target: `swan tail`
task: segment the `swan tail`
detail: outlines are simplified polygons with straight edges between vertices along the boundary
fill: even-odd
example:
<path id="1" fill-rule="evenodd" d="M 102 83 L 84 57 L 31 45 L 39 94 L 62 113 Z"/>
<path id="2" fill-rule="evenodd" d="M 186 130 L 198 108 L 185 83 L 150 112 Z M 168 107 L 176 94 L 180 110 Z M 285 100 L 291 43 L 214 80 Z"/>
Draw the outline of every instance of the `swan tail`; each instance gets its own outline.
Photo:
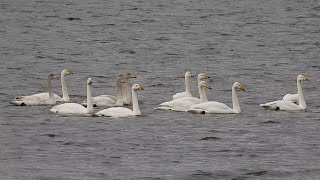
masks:
<path id="1" fill-rule="evenodd" d="M 192 109 L 188 110 L 185 112 L 189 112 L 195 114 L 205 114 L 205 111 L 200 109 Z"/>
<path id="2" fill-rule="evenodd" d="M 23 101 L 18 101 L 12 100 L 14 101 L 10 101 L 11 104 L 17 106 L 26 106 L 26 103 Z"/>
<path id="3" fill-rule="evenodd" d="M 264 104 L 260 104 L 260 106 L 265 108 L 266 109 L 275 110 L 279 110 L 279 107 L 277 106 L 274 105 L 276 104 L 271 104 L 268 103 Z"/>

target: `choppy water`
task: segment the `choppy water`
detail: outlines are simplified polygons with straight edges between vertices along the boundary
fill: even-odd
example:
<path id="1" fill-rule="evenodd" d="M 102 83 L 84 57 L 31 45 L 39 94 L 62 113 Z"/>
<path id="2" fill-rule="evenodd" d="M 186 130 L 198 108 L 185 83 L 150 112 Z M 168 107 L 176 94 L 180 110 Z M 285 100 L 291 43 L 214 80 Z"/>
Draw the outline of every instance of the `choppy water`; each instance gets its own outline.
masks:
<path id="1" fill-rule="evenodd" d="M 55 0 L 1 0 L 0 5 L 0 69 L 0 99 L 0 179 L 39 179 L 44 180 L 63 179 L 67 180 L 76 179 L 179 179 L 188 180 L 203 179 L 320 179 L 320 120 L 319 76 L 320 64 L 319 52 L 320 40 L 320 4 L 317 0 L 273 1 L 251 0 L 183 0 L 165 1 L 151 0 L 146 1 L 130 0 L 81 0 L 77 1 Z M 115 79 L 119 73 L 130 72 L 138 77 L 131 83 L 139 83 L 146 89 L 138 94 L 142 116 L 125 119 L 62 117 L 47 112 L 48 107 L 13 107 L 8 102 L 18 95 L 26 95 L 45 91 L 47 72 L 60 73 L 63 68 L 70 68 L 75 74 L 67 78 L 68 88 L 74 102 L 81 102 L 86 96 L 85 82 L 87 77 L 93 78 L 93 94 L 115 94 Z M 152 110 L 160 103 L 169 100 L 173 94 L 183 90 L 183 74 L 188 70 L 196 74 L 202 72 L 211 76 L 209 83 L 215 89 L 207 92 L 208 99 L 231 104 L 230 88 L 234 81 L 240 81 L 248 91 L 238 94 L 243 113 L 235 115 L 199 115 Z M 312 81 L 304 83 L 304 92 L 308 107 L 306 112 L 275 112 L 262 109 L 258 104 L 282 98 L 283 94 L 296 92 L 295 78 L 299 74 L 307 75 Z M 61 94 L 59 81 L 53 82 L 55 93 Z M 192 93 L 197 92 L 194 79 Z"/>

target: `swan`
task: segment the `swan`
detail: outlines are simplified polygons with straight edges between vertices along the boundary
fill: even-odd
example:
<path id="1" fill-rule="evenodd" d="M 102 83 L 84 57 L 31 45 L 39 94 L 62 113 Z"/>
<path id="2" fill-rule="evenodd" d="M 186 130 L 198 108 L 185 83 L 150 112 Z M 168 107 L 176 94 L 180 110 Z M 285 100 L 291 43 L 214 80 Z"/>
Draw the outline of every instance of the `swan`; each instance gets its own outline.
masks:
<path id="1" fill-rule="evenodd" d="M 239 82 L 235 82 L 232 87 L 232 98 L 233 108 L 231 108 L 224 104 L 219 102 L 214 101 L 210 101 L 203 103 L 194 105 L 190 107 L 190 111 L 189 109 L 188 112 L 195 113 L 203 113 L 201 114 L 208 113 L 240 113 L 241 111 L 241 110 L 237 96 L 236 91 L 238 90 L 245 91 L 244 87 Z"/>
<path id="2" fill-rule="evenodd" d="M 174 100 L 162 103 L 161 103 L 157 109 L 167 110 L 180 111 L 184 111 L 189 110 L 192 105 L 200 103 L 207 102 L 208 101 L 205 93 L 204 88 L 211 89 L 211 87 L 204 81 L 200 81 L 200 82 L 198 85 L 200 99 L 193 97 L 182 97 L 178 99 L 174 99 Z"/>
<path id="3" fill-rule="evenodd" d="M 93 97 L 92 98 L 92 102 L 94 107 L 107 107 L 122 106 L 125 104 L 130 104 L 131 102 L 131 97 L 129 98 L 127 97 L 128 95 L 131 96 L 131 92 L 127 92 L 127 86 L 129 86 L 129 80 L 132 78 L 137 78 L 129 73 L 120 73 L 117 79 L 117 94 L 116 96 L 110 95 L 101 95 Z M 88 101 L 84 101 L 83 100 L 82 105 L 86 106 L 87 102 Z"/>
<path id="4" fill-rule="evenodd" d="M 192 97 L 191 93 L 190 92 L 190 77 L 194 77 L 190 72 L 186 72 L 185 77 L 185 82 L 186 90 L 185 92 L 177 93 L 174 95 L 173 94 L 173 99 L 178 99 L 182 97 Z M 201 73 L 197 76 L 198 84 L 204 79 L 208 79 L 209 77 L 209 76 L 203 73 Z"/>
<path id="5" fill-rule="evenodd" d="M 63 69 L 65 70 L 62 70 L 61 75 L 61 81 L 63 97 L 62 98 L 56 94 L 54 94 L 54 99 L 55 97 L 56 102 L 70 102 L 70 99 L 66 85 L 65 76 L 70 75 L 72 75 L 73 74 L 71 70 L 67 69 Z M 40 93 L 36 94 L 32 95 L 32 96 L 42 98 L 48 98 L 48 94 L 46 93 Z"/>
<path id="6" fill-rule="evenodd" d="M 47 105 L 51 105 L 56 104 L 56 99 L 55 101 L 54 94 L 52 89 L 51 80 L 54 79 L 58 79 L 57 77 L 52 74 L 49 74 L 48 77 L 48 93 L 39 93 L 41 94 L 45 94 L 41 96 L 37 96 L 37 94 L 28 96 L 21 96 L 15 97 L 15 99 L 9 103 L 19 106 L 23 106 L 27 105 L 30 106 Z"/>
<path id="7" fill-rule="evenodd" d="M 92 82 L 91 78 L 88 78 L 87 81 L 87 106 L 86 108 L 80 104 L 76 103 L 66 103 L 54 106 L 48 111 L 64 115 L 88 116 L 92 115 L 94 111 L 91 98 L 92 94 Z"/>
<path id="8" fill-rule="evenodd" d="M 141 111 L 139 109 L 138 100 L 136 91 L 143 90 L 143 88 L 138 84 L 134 84 L 131 89 L 132 93 L 132 102 L 133 110 L 127 108 L 121 107 L 114 107 L 106 109 L 104 109 L 96 113 L 96 115 L 100 116 L 117 117 L 115 118 L 121 117 L 125 117 L 132 116 L 141 115 Z"/>
<path id="9" fill-rule="evenodd" d="M 288 101 L 280 100 L 262 104 L 259 105 L 267 109 L 275 110 L 292 111 L 305 110 L 307 106 L 305 101 L 301 85 L 303 81 L 307 81 L 309 80 L 306 76 L 300 75 L 298 75 L 297 79 L 298 97 L 298 103 L 300 104 L 296 104 L 292 101 Z"/>
<path id="10" fill-rule="evenodd" d="M 190 87 L 190 80 L 191 82 L 190 78 L 193 77 L 194 77 L 188 70 L 185 74 L 185 92 L 175 93 L 177 94 L 173 95 L 173 99 L 177 99 L 183 97 L 192 97 Z"/>

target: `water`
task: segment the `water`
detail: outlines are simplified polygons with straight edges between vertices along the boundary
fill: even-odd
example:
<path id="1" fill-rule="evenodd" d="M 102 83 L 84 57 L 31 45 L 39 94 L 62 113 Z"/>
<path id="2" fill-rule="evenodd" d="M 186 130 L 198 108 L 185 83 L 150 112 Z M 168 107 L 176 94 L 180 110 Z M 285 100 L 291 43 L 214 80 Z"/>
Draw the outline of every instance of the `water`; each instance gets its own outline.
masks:
<path id="1" fill-rule="evenodd" d="M 302 0 L 298 1 L 226 0 L 213 1 L 207 0 L 144 1 L 126 0 L 106 1 L 98 0 L 88 1 L 84 0 L 74 1 L 2 0 L 0 4 L 0 47 L 1 51 L 0 72 L 1 113 L 0 124 L 0 179 L 36 179 L 45 180 L 62 179 L 66 180 L 77 179 L 179 179 L 183 180 L 234 179 L 320 179 L 320 174 L 319 91 L 320 6 L 318 1 Z M 46 90 L 46 78 L 49 71 L 59 75 L 63 68 L 70 68 L 75 74 L 66 78 L 73 102 L 80 102 L 86 98 L 86 78 L 91 77 L 93 81 L 93 94 L 115 94 L 116 77 L 119 73 L 130 72 L 138 77 L 131 83 L 139 83 L 146 89 L 138 93 L 142 116 L 124 119 L 63 117 L 48 112 L 49 107 L 13 107 L 8 102 L 18 95 L 28 95 Z M 207 81 L 215 90 L 207 92 L 208 100 L 216 100 L 231 105 L 231 85 L 236 81 L 242 82 L 247 91 L 238 93 L 242 110 L 240 115 L 199 115 L 153 110 L 157 105 L 171 99 L 172 94 L 183 91 L 183 74 L 188 70 L 195 74 L 205 73 L 212 77 Z M 283 94 L 296 92 L 296 78 L 298 74 L 307 75 L 311 81 L 303 84 L 308 107 L 306 112 L 277 112 L 264 110 L 258 104 L 282 98 Z M 61 96 L 60 81 L 53 81 L 54 91 Z M 196 95 L 196 80 L 192 81 L 192 93 Z"/>

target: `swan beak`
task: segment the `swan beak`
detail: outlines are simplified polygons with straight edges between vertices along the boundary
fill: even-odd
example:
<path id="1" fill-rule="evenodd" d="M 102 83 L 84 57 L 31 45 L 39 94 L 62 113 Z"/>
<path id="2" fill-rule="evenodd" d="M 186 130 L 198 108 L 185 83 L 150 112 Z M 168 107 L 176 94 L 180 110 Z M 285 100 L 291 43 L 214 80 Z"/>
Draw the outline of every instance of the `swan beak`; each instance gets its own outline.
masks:
<path id="1" fill-rule="evenodd" d="M 55 76 L 53 76 L 53 79 L 59 80 L 59 78 Z"/>
<path id="2" fill-rule="evenodd" d="M 139 85 L 138 88 L 138 90 L 144 90 L 144 88 Z"/>
<path id="3" fill-rule="evenodd" d="M 209 89 L 212 89 L 209 85 L 205 86 Z"/>
<path id="4" fill-rule="evenodd" d="M 311 81 L 307 78 L 309 77 L 304 76 L 304 79 L 302 80 L 307 81 Z"/>
<path id="5" fill-rule="evenodd" d="M 239 89 L 242 91 L 245 91 L 244 87 L 241 85 Z"/>
<path id="6" fill-rule="evenodd" d="M 206 79 L 211 78 L 209 76 L 205 75 L 204 78 Z"/>

